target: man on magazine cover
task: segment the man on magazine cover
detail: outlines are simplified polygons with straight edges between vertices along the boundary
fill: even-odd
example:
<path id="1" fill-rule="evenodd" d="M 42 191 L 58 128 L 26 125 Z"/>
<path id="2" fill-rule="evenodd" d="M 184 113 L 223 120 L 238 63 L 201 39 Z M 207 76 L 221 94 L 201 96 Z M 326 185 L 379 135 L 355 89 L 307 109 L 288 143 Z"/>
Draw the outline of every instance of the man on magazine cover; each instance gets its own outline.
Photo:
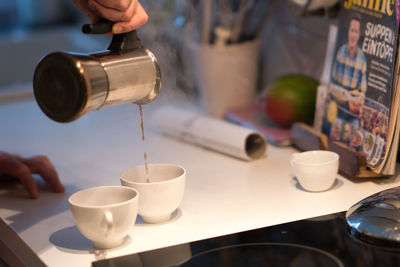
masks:
<path id="1" fill-rule="evenodd" d="M 360 122 L 359 118 L 361 106 L 363 105 L 367 86 L 367 60 L 364 54 L 358 44 L 360 38 L 361 28 L 361 16 L 355 12 L 349 19 L 349 25 L 347 35 L 347 43 L 343 44 L 338 50 L 332 68 L 331 83 L 329 91 L 329 95 L 331 99 L 336 101 L 337 107 L 337 117 L 338 117 L 350 123 L 356 127 L 360 127 Z M 325 118 L 323 129 L 324 133 L 329 133 L 332 121 L 329 123 Z"/>
<path id="2" fill-rule="evenodd" d="M 332 70 L 332 82 L 347 90 L 351 94 L 343 94 L 347 97 L 341 98 L 336 98 L 340 105 L 353 114 L 357 115 L 359 112 L 359 108 L 363 102 L 367 86 L 367 61 L 365 56 L 358 44 L 360 38 L 361 26 L 361 18 L 359 14 L 353 14 L 350 18 L 348 33 L 348 42 L 340 47 L 337 53 L 335 61 Z M 346 117 L 343 119 L 352 118 L 343 114 Z M 355 98 L 351 96 L 360 96 Z"/>

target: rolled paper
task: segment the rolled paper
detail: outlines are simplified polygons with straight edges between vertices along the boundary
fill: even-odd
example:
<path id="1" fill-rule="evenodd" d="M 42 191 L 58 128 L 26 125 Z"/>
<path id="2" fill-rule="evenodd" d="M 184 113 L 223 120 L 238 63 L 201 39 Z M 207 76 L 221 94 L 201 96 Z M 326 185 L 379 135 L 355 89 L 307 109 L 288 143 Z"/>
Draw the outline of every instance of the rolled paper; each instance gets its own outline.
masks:
<path id="1" fill-rule="evenodd" d="M 167 136 L 175 138 L 185 142 L 200 146 L 248 161 L 258 159 L 264 156 L 267 148 L 267 142 L 262 133 L 219 119 L 214 118 L 191 111 L 185 110 L 170 106 L 163 106 L 156 110 L 152 115 L 150 119 L 150 127 L 155 130 Z"/>

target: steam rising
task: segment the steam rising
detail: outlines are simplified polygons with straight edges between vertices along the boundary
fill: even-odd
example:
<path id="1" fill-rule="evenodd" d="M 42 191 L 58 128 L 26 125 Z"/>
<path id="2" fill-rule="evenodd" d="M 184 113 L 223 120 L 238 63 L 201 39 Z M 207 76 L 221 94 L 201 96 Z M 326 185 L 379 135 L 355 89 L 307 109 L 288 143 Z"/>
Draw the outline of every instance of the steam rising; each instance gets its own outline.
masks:
<path id="1" fill-rule="evenodd" d="M 177 101 L 177 102 L 188 101 L 192 102 L 197 99 L 197 92 L 194 82 L 192 72 L 192 66 L 190 54 L 185 43 L 185 39 L 187 35 L 183 24 L 176 24 L 179 19 L 186 21 L 186 17 L 180 15 L 188 6 L 184 0 L 180 5 L 178 1 L 151 1 L 142 3 L 149 14 L 149 22 L 138 31 L 143 45 L 151 50 L 155 55 L 160 66 L 161 72 L 162 84 L 160 94 L 156 100 L 159 104 L 165 101 L 169 103 Z"/>

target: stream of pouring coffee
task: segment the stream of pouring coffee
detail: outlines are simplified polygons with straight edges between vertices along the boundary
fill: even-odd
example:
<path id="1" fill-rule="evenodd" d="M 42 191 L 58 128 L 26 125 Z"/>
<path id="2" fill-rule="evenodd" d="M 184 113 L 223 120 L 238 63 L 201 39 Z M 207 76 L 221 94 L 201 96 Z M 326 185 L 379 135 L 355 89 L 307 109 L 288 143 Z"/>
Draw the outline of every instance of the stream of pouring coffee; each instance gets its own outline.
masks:
<path id="1" fill-rule="evenodd" d="M 143 143 L 145 140 L 144 130 L 143 119 L 143 113 L 142 106 L 143 105 L 139 104 L 140 114 L 141 123 L 142 139 Z M 149 175 L 147 159 L 147 154 L 145 151 L 144 154 L 145 167 L 146 173 L 146 182 L 149 183 Z"/>

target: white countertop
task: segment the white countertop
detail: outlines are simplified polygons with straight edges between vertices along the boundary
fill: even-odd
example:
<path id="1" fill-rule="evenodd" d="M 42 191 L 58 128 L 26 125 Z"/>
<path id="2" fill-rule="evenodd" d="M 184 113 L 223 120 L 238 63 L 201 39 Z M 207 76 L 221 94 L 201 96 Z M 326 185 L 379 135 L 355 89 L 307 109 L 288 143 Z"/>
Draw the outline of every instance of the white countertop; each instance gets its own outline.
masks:
<path id="1" fill-rule="evenodd" d="M 40 182 L 40 198 L 35 200 L 28 199 L 25 190 L 15 184 L 0 183 L 0 233 L 0 239 L 26 263 L 41 262 L 49 266 L 88 266 L 95 260 L 114 257 L 227 234 L 284 223 L 346 210 L 354 203 L 371 194 L 400 184 L 399 169 L 394 177 L 384 179 L 353 181 L 339 176 L 332 189 L 321 193 L 310 193 L 303 190 L 297 183 L 289 164 L 289 155 L 297 150 L 293 148 L 280 148 L 268 145 L 266 157 L 252 162 L 247 162 L 160 135 L 146 128 L 146 120 L 153 109 L 157 108 L 157 102 L 144 106 L 146 142 L 141 141 L 139 110 L 136 105 L 127 104 L 96 111 L 70 124 L 58 124 L 44 116 L 33 100 L 0 105 L 0 146 L 1 150 L 26 156 L 37 154 L 46 154 L 55 165 L 66 190 L 64 194 L 51 193 L 44 183 Z M 73 193 L 84 188 L 102 185 L 119 185 L 119 174 L 124 170 L 135 165 L 143 165 L 143 151 L 147 152 L 149 163 L 164 162 L 180 164 L 187 169 L 187 184 L 184 198 L 172 221 L 160 224 L 145 224 L 138 218 L 127 243 L 118 248 L 100 252 L 92 249 L 91 243 L 78 232 L 69 209 L 67 199 Z"/>

